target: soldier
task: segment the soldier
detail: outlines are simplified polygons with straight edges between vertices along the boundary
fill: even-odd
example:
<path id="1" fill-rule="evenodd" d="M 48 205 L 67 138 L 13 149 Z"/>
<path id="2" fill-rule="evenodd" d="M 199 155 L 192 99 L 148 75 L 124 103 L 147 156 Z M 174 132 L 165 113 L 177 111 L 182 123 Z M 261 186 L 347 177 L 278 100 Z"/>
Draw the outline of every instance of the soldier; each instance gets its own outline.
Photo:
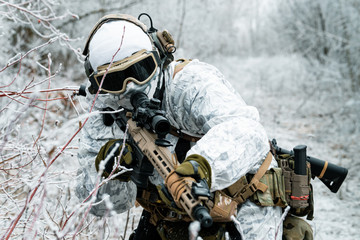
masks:
<path id="1" fill-rule="evenodd" d="M 270 147 L 267 135 L 259 120 L 259 113 L 255 107 L 248 106 L 221 73 L 213 66 L 197 60 L 172 61 L 172 54 L 174 47 L 171 37 L 167 32 L 158 32 L 152 26 L 149 30 L 140 20 L 128 15 L 109 15 L 99 20 L 91 32 L 83 52 L 86 57 L 85 66 L 90 82 L 87 92 L 87 103 L 92 104 L 97 91 L 101 91 L 95 102 L 95 109 L 100 111 L 111 108 L 115 110 L 121 108 L 131 110 L 130 97 L 136 91 L 145 92 L 150 98 L 155 96 L 161 100 L 161 106 L 175 131 L 165 137 L 171 144 L 170 151 L 176 153 L 180 164 L 175 171 L 180 178 L 188 176 L 199 179 L 204 179 L 211 193 L 221 190 L 225 192 L 246 176 L 257 173 L 262 165 L 265 170 L 277 166 L 277 161 L 269 154 Z M 97 197 L 98 204 L 92 206 L 91 213 L 97 216 L 102 216 L 111 210 L 121 213 L 133 207 L 136 200 L 145 208 L 137 230 L 132 237 L 136 239 L 189 239 L 183 231 L 189 224 L 186 219 L 171 208 L 171 200 L 159 190 L 164 181 L 155 170 L 149 178 L 150 185 L 145 189 L 139 189 L 129 178 L 129 173 L 121 175 L 100 188 Z M 101 161 L 110 157 L 104 168 L 103 177 L 107 177 L 112 170 L 114 158 L 108 155 L 116 145 L 115 154 L 119 154 L 122 148 L 122 138 L 124 134 L 117 126 L 106 123 L 102 114 L 92 115 L 82 131 L 81 147 L 79 153 L 79 160 L 82 167 L 79 172 L 81 180 L 75 192 L 80 199 L 87 197 L 94 186 Z M 231 239 L 272 239 L 282 239 L 282 208 L 278 206 L 263 207 L 254 203 L 246 196 L 237 207 L 235 216 L 239 224 L 215 222 L 210 229 L 203 228 L 200 234 L 203 239 L 224 239 L 225 231 L 230 234 Z M 126 144 L 121 160 L 122 166 L 134 161 L 131 146 Z M 105 201 L 101 201 L 106 194 L 114 207 L 109 210 Z"/>

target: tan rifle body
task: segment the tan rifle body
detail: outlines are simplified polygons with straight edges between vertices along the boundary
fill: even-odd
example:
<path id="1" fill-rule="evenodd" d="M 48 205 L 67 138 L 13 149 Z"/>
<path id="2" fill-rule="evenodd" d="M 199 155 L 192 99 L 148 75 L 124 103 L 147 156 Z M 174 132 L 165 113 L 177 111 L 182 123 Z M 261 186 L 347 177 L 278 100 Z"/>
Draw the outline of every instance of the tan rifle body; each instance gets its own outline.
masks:
<path id="1" fill-rule="evenodd" d="M 168 175 L 174 170 L 175 170 L 175 166 L 179 164 L 174 156 L 172 159 L 172 153 L 165 147 L 155 145 L 156 134 L 150 132 L 144 128 L 137 126 L 135 121 L 128 119 L 129 132 L 133 139 L 141 150 L 161 176 L 165 180 Z M 191 192 L 191 187 L 188 185 L 186 185 L 186 189 L 181 195 L 180 199 L 180 203 L 183 208 L 190 217 L 195 220 L 192 213 L 195 207 L 199 205 L 203 205 L 203 198 L 195 199 Z"/>

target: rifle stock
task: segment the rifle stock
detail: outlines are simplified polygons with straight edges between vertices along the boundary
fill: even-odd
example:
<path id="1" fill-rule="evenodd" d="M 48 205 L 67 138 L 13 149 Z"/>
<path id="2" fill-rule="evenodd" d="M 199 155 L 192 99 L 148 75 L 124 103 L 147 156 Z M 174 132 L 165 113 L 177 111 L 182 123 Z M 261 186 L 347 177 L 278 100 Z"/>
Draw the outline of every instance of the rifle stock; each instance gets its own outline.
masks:
<path id="1" fill-rule="evenodd" d="M 311 172 L 314 178 L 315 176 L 319 178 L 332 192 L 336 193 L 339 189 L 346 177 L 348 172 L 348 169 L 336 165 L 310 156 L 306 156 L 306 160 L 310 163 L 311 167 Z M 278 146 L 276 140 L 274 139 L 270 142 L 278 155 L 283 154 L 288 154 L 294 156 L 294 151 L 290 151 L 282 148 Z"/>

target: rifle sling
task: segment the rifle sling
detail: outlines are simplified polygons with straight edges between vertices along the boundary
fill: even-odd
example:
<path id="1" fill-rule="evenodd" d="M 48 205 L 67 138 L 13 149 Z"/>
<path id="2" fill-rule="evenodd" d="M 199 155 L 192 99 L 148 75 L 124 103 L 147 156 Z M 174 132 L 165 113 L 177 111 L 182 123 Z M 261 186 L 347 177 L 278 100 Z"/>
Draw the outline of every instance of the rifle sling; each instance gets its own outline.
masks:
<path id="1" fill-rule="evenodd" d="M 170 131 L 169 133 L 174 136 L 181 138 L 190 142 L 196 142 L 202 138 L 198 137 L 192 136 L 182 132 L 182 131 L 173 126 L 171 126 Z"/>
<path id="2" fill-rule="evenodd" d="M 262 164 L 256 173 L 252 178 L 249 184 L 247 181 L 246 176 L 244 176 L 231 186 L 227 188 L 227 189 L 231 196 L 233 196 L 235 201 L 239 204 L 241 204 L 244 202 L 258 190 L 262 191 L 260 192 L 264 192 L 267 190 L 268 186 L 259 181 L 263 177 L 270 165 L 272 160 L 272 155 L 270 151 Z"/>

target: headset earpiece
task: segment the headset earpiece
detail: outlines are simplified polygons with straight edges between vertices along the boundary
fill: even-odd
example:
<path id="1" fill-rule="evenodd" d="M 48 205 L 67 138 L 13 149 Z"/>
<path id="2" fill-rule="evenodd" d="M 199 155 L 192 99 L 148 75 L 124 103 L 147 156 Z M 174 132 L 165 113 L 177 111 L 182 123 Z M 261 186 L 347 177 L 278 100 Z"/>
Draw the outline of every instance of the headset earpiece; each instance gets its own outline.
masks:
<path id="1" fill-rule="evenodd" d="M 146 13 L 141 13 L 138 17 L 139 22 L 140 21 L 141 16 L 146 15 L 149 19 L 150 23 L 150 27 L 148 31 L 148 33 L 152 39 L 156 48 L 158 49 L 160 56 L 161 60 L 164 62 L 164 66 L 162 67 L 166 68 L 167 65 L 174 60 L 173 53 L 175 53 L 176 49 L 174 40 L 172 36 L 167 30 L 159 31 L 155 28 L 153 27 L 153 23 L 151 17 Z"/>
<path id="2" fill-rule="evenodd" d="M 162 30 L 164 31 L 158 32 L 157 31 L 156 36 L 159 40 L 165 52 L 169 54 L 175 53 L 176 50 L 175 43 L 172 36 L 167 30 Z"/>
<path id="3" fill-rule="evenodd" d="M 177 50 L 174 44 L 174 41 L 170 33 L 166 30 L 165 30 L 160 32 L 161 31 L 154 32 L 150 34 L 156 47 L 159 51 L 160 57 L 164 63 L 164 68 L 166 68 L 174 59 L 173 53 Z"/>

